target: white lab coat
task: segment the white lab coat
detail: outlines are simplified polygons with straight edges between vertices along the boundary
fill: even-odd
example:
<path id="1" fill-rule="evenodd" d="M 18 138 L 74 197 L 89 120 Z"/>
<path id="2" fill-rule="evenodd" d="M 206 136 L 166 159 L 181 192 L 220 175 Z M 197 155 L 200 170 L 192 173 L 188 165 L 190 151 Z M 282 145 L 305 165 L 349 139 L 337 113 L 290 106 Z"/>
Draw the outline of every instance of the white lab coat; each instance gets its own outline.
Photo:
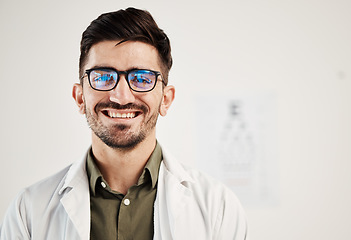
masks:
<path id="1" fill-rule="evenodd" d="M 154 240 L 162 240 L 248 240 L 246 219 L 242 207 L 233 193 L 217 181 L 198 171 L 186 169 L 163 149 L 164 159 L 161 164 L 159 173 L 157 194 L 154 206 Z M 88 240 L 90 235 L 90 208 L 89 185 L 86 172 L 86 164 L 85 159 L 75 163 L 56 174 L 23 190 L 10 206 L 0 227 L 0 240 L 24 240 L 28 239 L 39 240 L 59 240 L 63 239 L 74 240 Z"/>

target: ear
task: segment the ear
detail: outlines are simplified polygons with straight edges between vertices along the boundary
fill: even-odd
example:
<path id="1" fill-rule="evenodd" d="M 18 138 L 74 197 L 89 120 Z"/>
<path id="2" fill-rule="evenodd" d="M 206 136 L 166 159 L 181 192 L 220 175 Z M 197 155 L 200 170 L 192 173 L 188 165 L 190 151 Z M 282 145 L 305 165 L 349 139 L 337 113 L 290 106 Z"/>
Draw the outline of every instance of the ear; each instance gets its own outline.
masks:
<path id="1" fill-rule="evenodd" d="M 163 91 L 163 98 L 160 107 L 159 112 L 161 116 L 166 116 L 167 112 L 171 105 L 175 97 L 175 90 L 174 86 L 173 86 L 169 85 L 171 86 L 166 86 Z"/>
<path id="2" fill-rule="evenodd" d="M 74 99 L 79 109 L 79 111 L 81 114 L 85 114 L 84 99 L 83 92 L 83 88 L 80 84 L 76 83 L 73 86 L 72 92 L 72 96 Z"/>

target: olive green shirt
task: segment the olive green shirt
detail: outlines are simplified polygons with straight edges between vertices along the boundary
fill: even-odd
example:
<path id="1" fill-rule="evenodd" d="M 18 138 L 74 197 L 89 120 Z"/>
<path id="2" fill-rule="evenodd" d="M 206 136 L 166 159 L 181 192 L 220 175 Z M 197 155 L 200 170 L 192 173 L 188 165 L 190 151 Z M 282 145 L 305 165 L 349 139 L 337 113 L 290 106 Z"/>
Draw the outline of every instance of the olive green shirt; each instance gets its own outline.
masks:
<path id="1" fill-rule="evenodd" d="M 155 148 L 148 161 L 136 185 L 130 187 L 126 195 L 120 193 L 112 190 L 108 184 L 104 179 L 100 171 L 95 163 L 95 159 L 91 149 L 88 153 L 87 158 L 87 171 L 90 187 L 91 230 L 90 235 L 90 240 L 123 240 L 144 240 L 153 239 L 154 230 L 153 221 L 153 207 L 156 195 L 158 175 L 160 164 L 162 160 L 162 151 L 160 145 L 157 143 Z"/>

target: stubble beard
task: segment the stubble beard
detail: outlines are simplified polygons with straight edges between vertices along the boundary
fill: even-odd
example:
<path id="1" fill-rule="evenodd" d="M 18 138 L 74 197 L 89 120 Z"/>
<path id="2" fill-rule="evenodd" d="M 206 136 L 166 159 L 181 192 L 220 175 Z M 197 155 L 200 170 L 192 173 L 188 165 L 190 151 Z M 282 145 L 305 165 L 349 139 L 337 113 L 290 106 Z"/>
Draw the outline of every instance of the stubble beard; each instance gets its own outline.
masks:
<path id="1" fill-rule="evenodd" d="M 139 144 L 145 140 L 145 139 L 155 127 L 158 119 L 159 111 L 155 111 L 148 119 L 144 119 L 143 121 L 135 132 L 132 133 L 131 126 L 124 124 L 116 124 L 108 126 L 104 125 L 99 121 L 96 109 L 94 114 L 89 110 L 88 110 L 85 104 L 85 109 L 87 122 L 90 128 L 97 137 L 108 146 L 114 149 L 122 149 L 127 150 L 135 148 Z M 140 107 L 139 109 L 144 109 L 143 112 L 144 116 L 146 116 L 148 111 L 144 108 Z"/>

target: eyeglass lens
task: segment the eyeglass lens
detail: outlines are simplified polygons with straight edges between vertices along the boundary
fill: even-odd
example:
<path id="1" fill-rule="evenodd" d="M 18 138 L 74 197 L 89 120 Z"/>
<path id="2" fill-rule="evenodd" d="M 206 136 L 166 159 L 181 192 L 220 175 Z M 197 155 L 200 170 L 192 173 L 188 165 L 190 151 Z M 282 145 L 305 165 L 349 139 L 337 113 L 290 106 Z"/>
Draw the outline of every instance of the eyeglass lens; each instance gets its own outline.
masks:
<path id="1" fill-rule="evenodd" d="M 91 85 L 94 89 L 106 91 L 114 88 L 119 78 L 119 76 L 117 72 L 113 70 L 105 69 L 97 69 L 91 71 L 89 75 L 89 80 Z M 156 81 L 156 75 L 154 72 L 147 70 L 135 70 L 128 72 L 127 80 L 131 89 L 137 91 L 147 91 L 151 90 L 154 86 Z"/>

